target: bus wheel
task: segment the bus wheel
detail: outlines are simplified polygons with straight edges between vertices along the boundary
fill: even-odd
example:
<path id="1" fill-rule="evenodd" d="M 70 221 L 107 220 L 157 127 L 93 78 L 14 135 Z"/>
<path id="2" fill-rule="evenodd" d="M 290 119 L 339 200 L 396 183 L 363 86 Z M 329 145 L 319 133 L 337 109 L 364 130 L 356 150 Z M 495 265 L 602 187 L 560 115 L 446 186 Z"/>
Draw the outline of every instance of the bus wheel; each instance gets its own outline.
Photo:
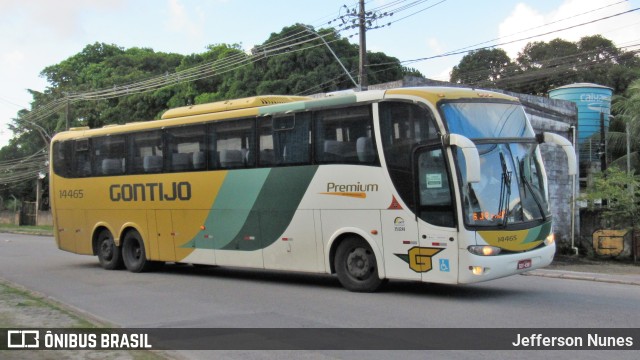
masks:
<path id="1" fill-rule="evenodd" d="M 112 234 L 109 230 L 104 229 L 98 234 L 97 241 L 97 254 L 100 264 L 104 269 L 109 270 L 119 269 L 123 268 L 123 263 L 121 249 L 115 245 Z"/>
<path id="2" fill-rule="evenodd" d="M 359 292 L 372 292 L 377 290 L 383 282 L 378 275 L 377 264 L 375 256 L 371 248 L 364 240 L 357 237 L 349 237 L 340 244 L 336 252 L 335 261 L 335 267 L 338 278 L 342 285 L 350 291 Z"/>
<path id="3" fill-rule="evenodd" d="M 127 232 L 123 240 L 122 251 L 122 256 L 125 266 L 129 271 L 138 273 L 147 271 L 151 269 L 153 264 L 152 262 L 146 259 L 146 254 L 143 241 L 140 235 L 137 231 L 134 230 Z"/>

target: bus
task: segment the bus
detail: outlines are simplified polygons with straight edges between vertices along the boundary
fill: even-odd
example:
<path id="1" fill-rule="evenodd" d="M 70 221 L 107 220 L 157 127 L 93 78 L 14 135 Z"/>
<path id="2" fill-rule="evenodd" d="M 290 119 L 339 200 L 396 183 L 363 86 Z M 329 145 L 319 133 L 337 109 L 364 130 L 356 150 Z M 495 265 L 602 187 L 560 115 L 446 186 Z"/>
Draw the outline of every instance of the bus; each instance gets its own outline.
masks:
<path id="1" fill-rule="evenodd" d="M 317 98 L 289 96 L 262 96 L 175 108 L 165 112 L 160 120 L 127 123 L 94 129 L 82 127 L 59 133 L 52 139 L 50 187 L 56 244 L 62 251 L 97 256 L 102 268 L 144 272 L 164 263 L 177 263 L 335 274 L 346 290 L 366 292 L 375 291 L 387 278 L 449 284 L 475 283 L 520 273 L 549 265 L 555 252 L 546 175 L 538 145 L 542 143 L 558 144 L 566 154 L 569 176 L 576 172 L 575 152 L 569 140 L 552 133 L 535 134 L 519 100 L 499 93 L 476 89 L 426 87 L 368 91 Z"/>

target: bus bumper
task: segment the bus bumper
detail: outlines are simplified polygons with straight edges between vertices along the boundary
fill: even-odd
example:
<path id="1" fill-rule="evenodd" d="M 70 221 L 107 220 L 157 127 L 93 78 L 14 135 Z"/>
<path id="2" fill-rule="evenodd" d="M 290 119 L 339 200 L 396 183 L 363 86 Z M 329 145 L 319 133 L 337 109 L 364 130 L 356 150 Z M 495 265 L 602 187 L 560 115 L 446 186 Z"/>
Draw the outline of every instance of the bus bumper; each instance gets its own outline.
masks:
<path id="1" fill-rule="evenodd" d="M 480 256 L 469 253 L 466 249 L 459 249 L 467 254 L 460 257 L 458 283 L 475 283 L 499 278 L 522 273 L 547 266 L 552 262 L 556 248 L 555 243 L 554 244 L 523 253 L 499 255 L 495 256 Z"/>

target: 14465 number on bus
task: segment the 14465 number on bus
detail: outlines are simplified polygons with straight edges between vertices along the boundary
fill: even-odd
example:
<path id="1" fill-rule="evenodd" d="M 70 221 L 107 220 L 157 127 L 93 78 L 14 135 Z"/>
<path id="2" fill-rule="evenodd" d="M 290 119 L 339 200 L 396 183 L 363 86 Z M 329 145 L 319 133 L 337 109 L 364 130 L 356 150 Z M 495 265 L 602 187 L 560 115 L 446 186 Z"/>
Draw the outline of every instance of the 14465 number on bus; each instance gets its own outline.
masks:
<path id="1" fill-rule="evenodd" d="M 64 199 L 79 199 L 83 198 L 83 190 L 81 189 L 76 189 L 74 190 L 60 190 L 59 193 L 59 198 Z"/>

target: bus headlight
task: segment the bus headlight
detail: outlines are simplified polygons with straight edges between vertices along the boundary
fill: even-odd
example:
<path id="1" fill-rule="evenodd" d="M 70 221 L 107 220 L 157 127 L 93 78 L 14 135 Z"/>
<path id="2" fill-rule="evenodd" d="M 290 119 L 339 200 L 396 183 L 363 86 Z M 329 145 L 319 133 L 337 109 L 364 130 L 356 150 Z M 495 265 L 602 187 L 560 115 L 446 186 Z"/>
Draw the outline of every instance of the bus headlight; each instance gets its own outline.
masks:
<path id="1" fill-rule="evenodd" d="M 552 231 L 546 238 L 544 241 L 544 244 L 547 246 L 554 244 L 555 240 L 555 235 Z"/>
<path id="2" fill-rule="evenodd" d="M 469 270 L 475 275 L 482 275 L 484 274 L 486 269 L 484 267 L 476 266 L 469 266 Z"/>
<path id="3" fill-rule="evenodd" d="M 469 246 L 467 250 L 473 254 L 481 256 L 494 256 L 499 254 L 501 250 L 500 248 L 494 246 L 484 245 L 478 245 L 474 246 Z"/>

